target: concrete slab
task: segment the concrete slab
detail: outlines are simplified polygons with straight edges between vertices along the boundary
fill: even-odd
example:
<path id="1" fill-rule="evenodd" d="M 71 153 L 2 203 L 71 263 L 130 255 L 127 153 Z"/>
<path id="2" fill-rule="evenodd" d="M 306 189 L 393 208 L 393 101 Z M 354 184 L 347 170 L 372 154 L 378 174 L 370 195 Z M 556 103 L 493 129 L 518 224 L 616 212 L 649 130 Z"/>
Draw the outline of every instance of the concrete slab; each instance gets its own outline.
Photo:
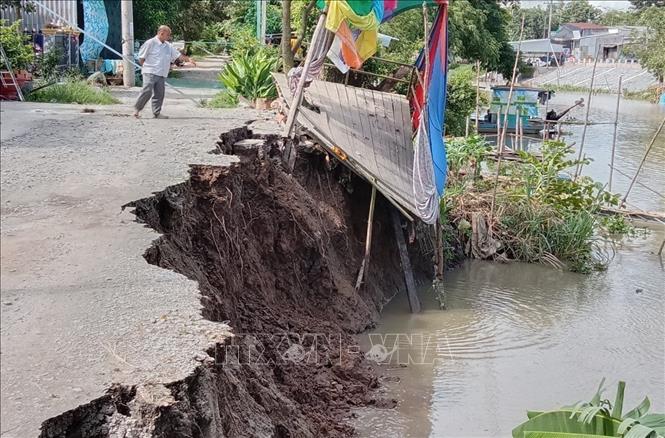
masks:
<path id="1" fill-rule="evenodd" d="M 208 153 L 221 132 L 262 116 L 254 110 L 210 110 L 195 108 L 190 101 L 166 101 L 164 112 L 170 119 L 132 119 L 130 104 L 95 107 L 96 113 L 81 114 L 82 106 L 3 102 L 0 109 L 1 133 L 1 313 L 1 409 L 3 438 L 37 436 L 42 421 L 102 395 L 111 383 L 134 384 L 148 382 L 166 383 L 186 377 L 198 363 L 195 358 L 213 342 L 228 336 L 229 326 L 202 320 L 197 284 L 175 273 L 149 265 L 141 256 L 157 234 L 134 221 L 134 216 L 120 208 L 124 204 L 186 180 L 189 163 L 227 164 L 230 158 Z"/>

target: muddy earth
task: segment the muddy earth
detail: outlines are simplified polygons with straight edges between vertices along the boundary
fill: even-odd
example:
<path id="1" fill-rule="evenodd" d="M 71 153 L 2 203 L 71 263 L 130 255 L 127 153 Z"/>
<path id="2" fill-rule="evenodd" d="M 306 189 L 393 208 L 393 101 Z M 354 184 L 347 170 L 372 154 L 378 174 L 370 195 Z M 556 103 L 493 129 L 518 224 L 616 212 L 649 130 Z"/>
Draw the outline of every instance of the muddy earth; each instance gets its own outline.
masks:
<path id="1" fill-rule="evenodd" d="M 348 421 L 351 407 L 374 405 L 391 408 L 396 402 L 380 398 L 374 390 L 379 383 L 376 373 L 365 359 L 352 335 L 372 327 L 384 305 L 396 294 L 406 291 L 390 215 L 391 204 L 379 196 L 376 207 L 371 258 L 360 292 L 353 288 L 363 255 L 370 187 L 311 143 L 300 146 L 295 169 L 291 176 L 282 170 L 276 137 L 269 135 L 254 139 L 247 126 L 221 134 L 216 153 L 237 154 L 242 160 L 227 167 L 204 165 L 191 166 L 190 180 L 129 204 L 140 221 L 162 234 L 144 254 L 147 262 L 179 273 L 199 283 L 204 317 L 212 321 L 227 322 L 236 334 L 225 343 L 209 350 L 194 374 L 183 380 L 159 385 L 115 386 L 103 397 L 44 422 L 41 437 L 86 437 L 109 436 L 137 437 L 348 436 L 354 432 Z M 417 240 L 411 246 L 413 264 L 418 267 L 417 278 L 426 279 L 431 273 L 431 264 Z"/>

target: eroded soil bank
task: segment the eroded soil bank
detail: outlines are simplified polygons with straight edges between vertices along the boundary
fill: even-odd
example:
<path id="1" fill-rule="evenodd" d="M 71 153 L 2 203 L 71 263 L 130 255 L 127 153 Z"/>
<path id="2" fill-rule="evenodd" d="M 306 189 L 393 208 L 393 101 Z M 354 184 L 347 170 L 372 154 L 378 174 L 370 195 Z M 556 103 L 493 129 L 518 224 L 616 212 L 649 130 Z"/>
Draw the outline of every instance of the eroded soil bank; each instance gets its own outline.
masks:
<path id="1" fill-rule="evenodd" d="M 314 147 L 301 147 L 293 176 L 281 171 L 274 138 L 269 137 L 243 148 L 236 142 L 253 136 L 248 128 L 240 128 L 221 135 L 220 152 L 241 154 L 241 162 L 228 167 L 192 166 L 190 180 L 131 204 L 138 218 L 162 234 L 144 254 L 147 261 L 199 281 L 204 316 L 213 321 L 228 321 L 237 336 L 196 358 L 201 364 L 193 375 L 183 381 L 132 387 L 114 387 L 103 397 L 44 423 L 42 437 L 124 436 L 129 437 L 348 436 L 354 431 L 345 421 L 352 406 L 376 404 L 389 407 L 395 402 L 376 398 L 377 377 L 364 359 L 351 335 L 371 327 L 382 307 L 397 293 L 404 293 L 404 284 L 387 201 L 380 197 L 376 207 L 371 259 L 363 287 L 358 293 L 353 287 L 362 257 L 370 191 L 368 185 Z M 430 264 L 413 243 L 413 264 L 428 274 Z"/>

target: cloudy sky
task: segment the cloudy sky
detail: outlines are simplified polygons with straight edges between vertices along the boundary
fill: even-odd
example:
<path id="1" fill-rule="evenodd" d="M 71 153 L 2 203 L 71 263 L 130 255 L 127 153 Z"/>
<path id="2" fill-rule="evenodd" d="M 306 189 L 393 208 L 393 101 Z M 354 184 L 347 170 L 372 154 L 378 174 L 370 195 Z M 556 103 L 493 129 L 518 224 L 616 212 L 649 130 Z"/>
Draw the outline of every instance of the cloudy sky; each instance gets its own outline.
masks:
<path id="1" fill-rule="evenodd" d="M 632 4 L 627 0 L 591 0 L 590 3 L 597 7 L 605 10 L 608 9 L 618 9 L 622 10 L 629 9 Z M 534 7 L 539 5 L 544 6 L 548 4 L 549 2 L 545 0 L 521 0 L 522 6 L 527 7 L 534 6 Z"/>

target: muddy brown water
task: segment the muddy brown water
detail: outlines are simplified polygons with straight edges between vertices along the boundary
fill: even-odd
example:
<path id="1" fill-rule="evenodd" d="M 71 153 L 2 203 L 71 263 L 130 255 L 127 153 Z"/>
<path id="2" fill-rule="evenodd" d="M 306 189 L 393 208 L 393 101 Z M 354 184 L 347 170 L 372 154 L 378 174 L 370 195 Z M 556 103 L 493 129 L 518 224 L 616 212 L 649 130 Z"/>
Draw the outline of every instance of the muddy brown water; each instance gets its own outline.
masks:
<path id="1" fill-rule="evenodd" d="M 510 436 L 511 429 L 526 419 L 526 411 L 552 408 L 590 398 L 603 377 L 607 378 L 607 396 L 612 399 L 617 380 L 627 381 L 626 406 L 632 406 L 648 395 L 655 411 L 665 411 L 665 271 L 662 261 L 656 254 L 665 236 L 664 226 L 651 225 L 646 236 L 630 239 L 620 244 L 607 271 L 586 276 L 523 263 L 505 264 L 471 261 L 445 275 L 445 310 L 440 310 L 431 290 L 421 290 L 424 313 L 411 316 L 405 296 L 398 297 L 387 306 L 376 329 L 359 337 L 361 347 L 372 352 L 384 377 L 382 391 L 399 402 L 395 409 L 359 409 L 354 423 L 360 436 L 459 437 Z M 646 146 L 665 113 L 659 106 L 637 101 L 623 101 L 621 108 L 616 160 L 622 171 L 632 175 L 639 164 Z M 607 183 L 613 126 L 596 125 L 588 128 L 585 152 L 594 160 L 584 173 Z M 638 180 L 659 192 L 665 192 L 665 136 L 664 132 L 656 143 Z M 635 186 L 628 201 L 633 206 L 648 210 L 664 211 L 663 199 L 640 186 Z M 615 96 L 595 96 L 589 118 L 600 121 L 613 120 Z M 560 93 L 552 103 L 559 110 L 579 96 Z M 629 180 L 615 173 L 613 190 L 622 194 L 627 187 Z M 580 143 L 581 127 L 572 127 L 567 141 Z M 572 115 L 583 120 L 585 111 L 577 109 Z"/>

